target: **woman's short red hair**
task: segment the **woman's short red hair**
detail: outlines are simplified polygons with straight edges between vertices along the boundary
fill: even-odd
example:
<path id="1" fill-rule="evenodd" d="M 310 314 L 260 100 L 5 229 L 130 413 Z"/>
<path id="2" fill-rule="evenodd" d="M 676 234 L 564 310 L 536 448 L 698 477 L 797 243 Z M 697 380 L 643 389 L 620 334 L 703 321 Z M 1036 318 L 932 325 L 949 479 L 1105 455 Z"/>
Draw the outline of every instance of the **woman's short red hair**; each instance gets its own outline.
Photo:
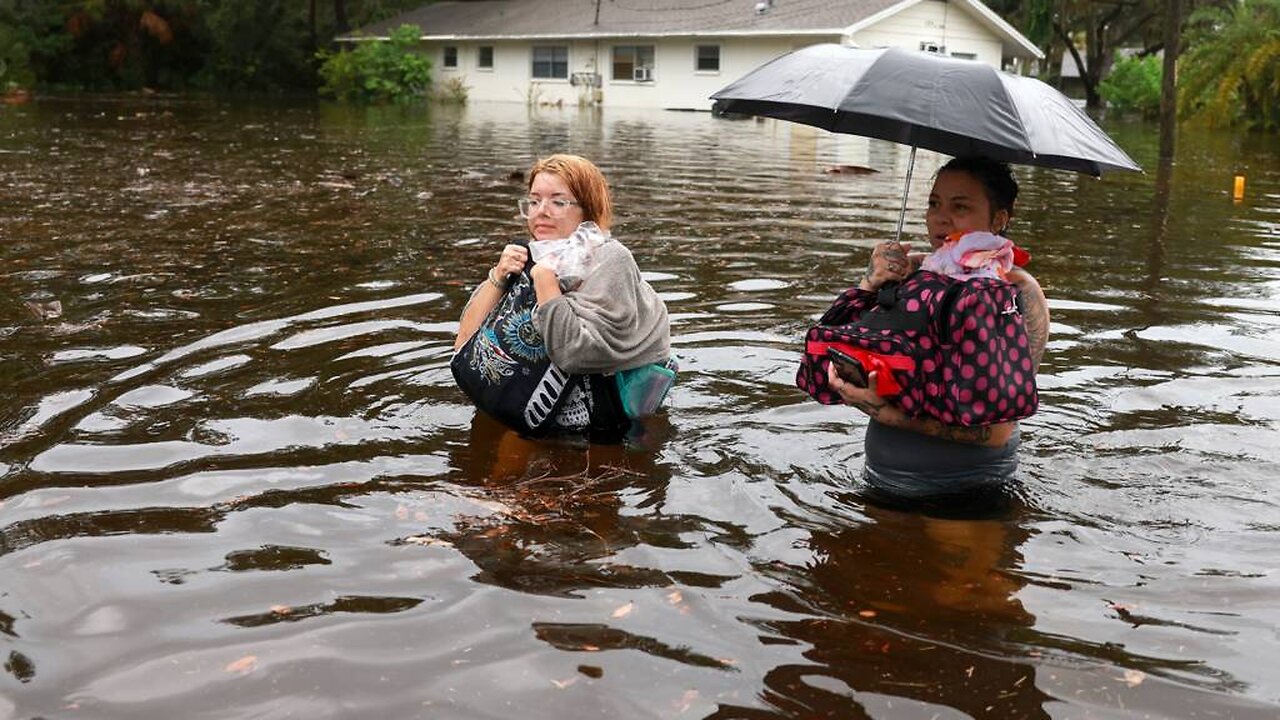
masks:
<path id="1" fill-rule="evenodd" d="M 612 201 L 608 185 L 603 174 L 595 164 L 583 157 L 570 154 L 554 154 L 535 161 L 528 173 L 528 185 L 531 189 L 535 177 L 540 173 L 547 172 L 562 178 L 582 208 L 584 220 L 594 222 L 606 232 L 610 229 L 613 217 Z"/>

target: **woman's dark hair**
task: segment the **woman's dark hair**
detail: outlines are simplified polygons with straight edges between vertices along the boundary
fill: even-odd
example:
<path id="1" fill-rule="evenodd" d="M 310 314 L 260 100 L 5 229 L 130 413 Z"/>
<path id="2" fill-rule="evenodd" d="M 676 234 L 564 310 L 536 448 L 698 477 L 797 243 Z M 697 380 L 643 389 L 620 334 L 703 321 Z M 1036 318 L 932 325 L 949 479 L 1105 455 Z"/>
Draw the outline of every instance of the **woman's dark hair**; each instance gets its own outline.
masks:
<path id="1" fill-rule="evenodd" d="M 979 156 L 965 156 L 954 158 L 946 163 L 939 171 L 959 171 L 969 173 L 982 184 L 993 215 L 1001 209 L 1006 210 L 1012 218 L 1014 211 L 1014 206 L 1018 193 L 1018 185 L 1008 164 Z"/>

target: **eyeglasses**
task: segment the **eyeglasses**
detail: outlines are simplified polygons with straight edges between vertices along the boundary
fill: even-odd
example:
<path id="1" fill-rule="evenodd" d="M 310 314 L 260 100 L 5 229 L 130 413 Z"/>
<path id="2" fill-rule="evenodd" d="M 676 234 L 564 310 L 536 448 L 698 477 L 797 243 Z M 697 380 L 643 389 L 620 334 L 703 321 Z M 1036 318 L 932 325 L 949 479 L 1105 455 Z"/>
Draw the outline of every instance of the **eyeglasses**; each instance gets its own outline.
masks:
<path id="1" fill-rule="evenodd" d="M 561 217 L 573 206 L 580 206 L 579 201 L 562 198 L 531 198 L 527 197 L 519 199 L 517 203 L 520 216 L 524 218 L 529 218 L 535 213 L 544 208 L 551 217 Z"/>

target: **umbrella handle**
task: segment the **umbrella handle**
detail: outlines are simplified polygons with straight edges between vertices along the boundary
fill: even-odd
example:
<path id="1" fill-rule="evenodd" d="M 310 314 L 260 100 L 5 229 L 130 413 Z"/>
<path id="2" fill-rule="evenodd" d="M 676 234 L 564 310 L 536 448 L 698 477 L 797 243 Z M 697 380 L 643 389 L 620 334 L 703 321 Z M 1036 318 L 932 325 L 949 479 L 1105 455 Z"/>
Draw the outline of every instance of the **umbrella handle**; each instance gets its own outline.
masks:
<path id="1" fill-rule="evenodd" d="M 902 233 L 908 201 L 909 192 L 917 149 L 916 145 L 912 145 L 911 148 L 905 183 L 900 211 L 900 215 L 895 236 L 895 242 L 901 242 Z"/>

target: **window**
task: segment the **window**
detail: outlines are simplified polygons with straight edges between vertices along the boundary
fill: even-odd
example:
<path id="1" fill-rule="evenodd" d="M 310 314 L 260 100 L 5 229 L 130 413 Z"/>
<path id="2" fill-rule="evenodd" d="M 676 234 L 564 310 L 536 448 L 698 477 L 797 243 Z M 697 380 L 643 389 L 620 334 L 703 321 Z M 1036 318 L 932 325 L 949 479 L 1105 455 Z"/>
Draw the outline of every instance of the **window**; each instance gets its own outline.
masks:
<path id="1" fill-rule="evenodd" d="M 921 42 L 919 45 L 920 52 L 924 52 L 938 54 L 946 54 L 945 45 L 937 42 Z"/>
<path id="2" fill-rule="evenodd" d="M 494 65 L 493 58 L 493 46 L 480 46 L 478 49 L 478 68 L 492 70 Z"/>
<path id="3" fill-rule="evenodd" d="M 720 68 L 720 46 L 716 45 L 696 45 L 696 55 L 695 70 L 701 72 L 719 72 Z"/>
<path id="4" fill-rule="evenodd" d="M 445 46 L 443 49 L 443 68 L 458 68 L 458 48 L 455 46 Z"/>
<path id="5" fill-rule="evenodd" d="M 977 59 L 977 54 L 969 52 L 952 52 L 951 56 L 958 59 L 975 60 Z"/>
<path id="6" fill-rule="evenodd" d="M 613 47 L 612 79 L 620 80 L 649 81 L 653 79 L 654 54 L 654 46 L 620 46 Z"/>
<path id="7" fill-rule="evenodd" d="M 532 51 L 532 77 L 536 79 L 568 79 L 568 46 L 533 46 Z"/>

